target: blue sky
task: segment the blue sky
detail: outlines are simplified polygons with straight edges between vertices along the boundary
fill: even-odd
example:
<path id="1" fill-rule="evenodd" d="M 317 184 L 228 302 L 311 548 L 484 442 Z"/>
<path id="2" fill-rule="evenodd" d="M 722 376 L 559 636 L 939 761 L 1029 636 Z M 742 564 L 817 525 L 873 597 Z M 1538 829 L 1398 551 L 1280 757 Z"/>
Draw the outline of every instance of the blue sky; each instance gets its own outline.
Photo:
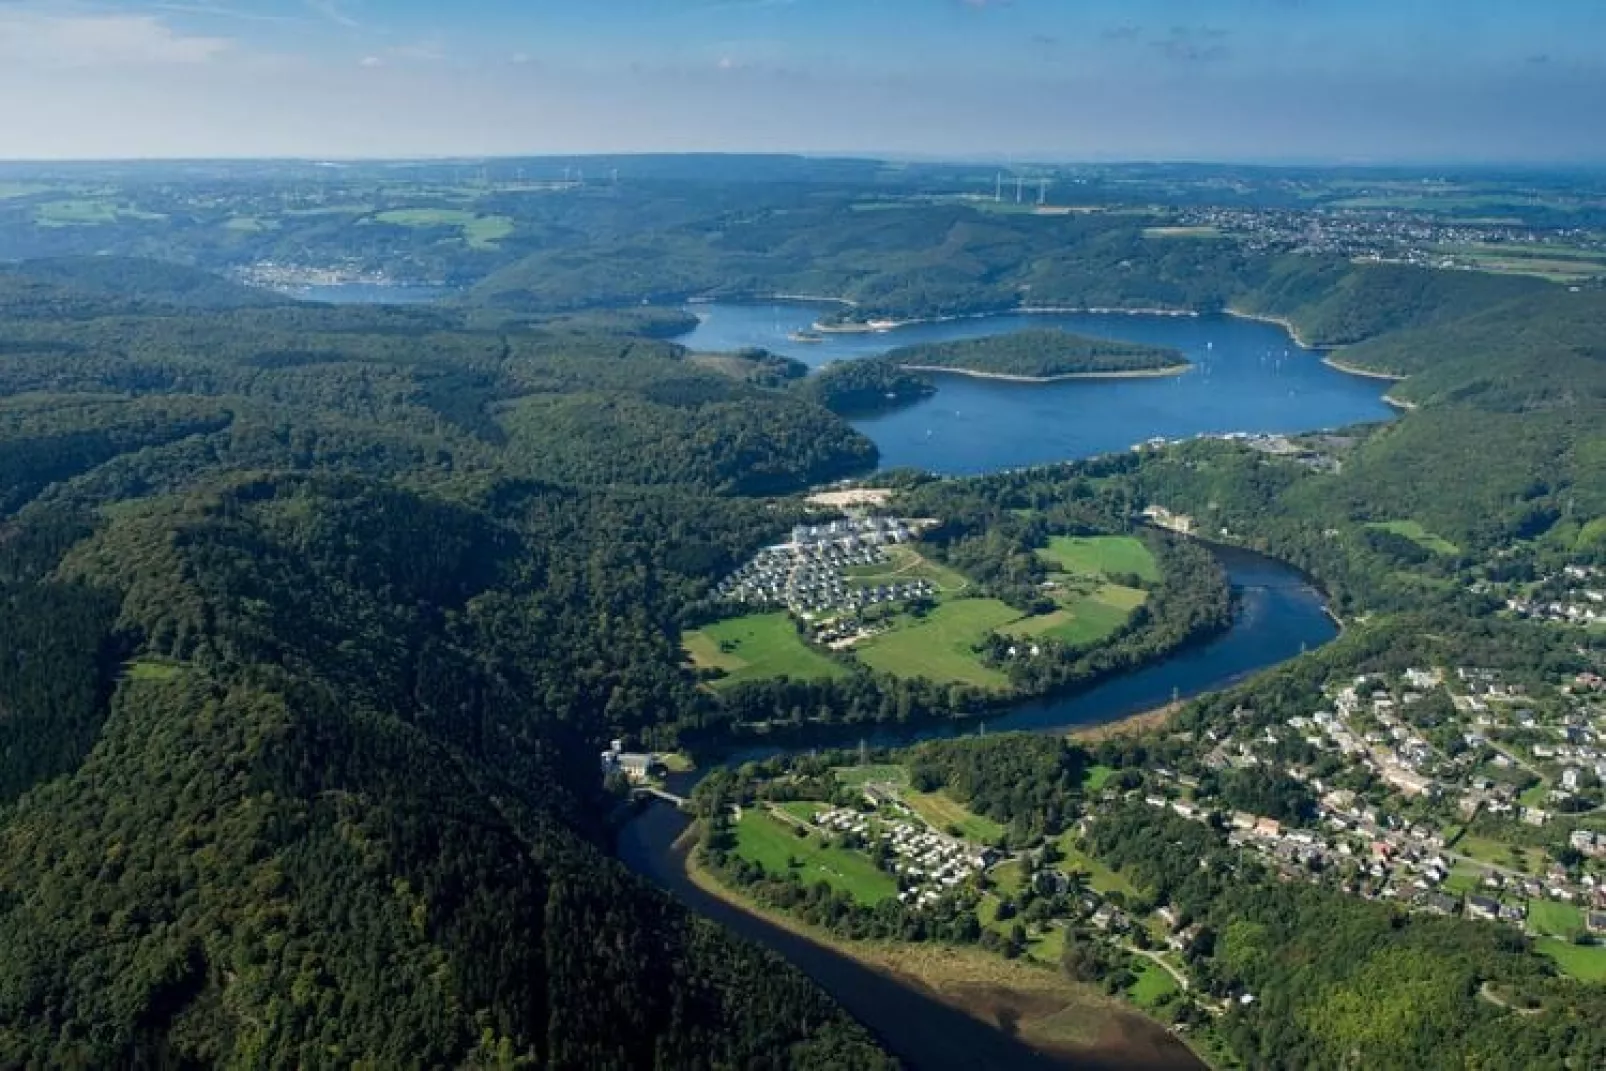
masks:
<path id="1" fill-rule="evenodd" d="M 671 150 L 785 150 L 921 156 L 1302 161 L 1606 161 L 1606 2 L 1598 0 L 319 0 L 0 0 L 0 157 L 246 156 L 403 156 Z"/>

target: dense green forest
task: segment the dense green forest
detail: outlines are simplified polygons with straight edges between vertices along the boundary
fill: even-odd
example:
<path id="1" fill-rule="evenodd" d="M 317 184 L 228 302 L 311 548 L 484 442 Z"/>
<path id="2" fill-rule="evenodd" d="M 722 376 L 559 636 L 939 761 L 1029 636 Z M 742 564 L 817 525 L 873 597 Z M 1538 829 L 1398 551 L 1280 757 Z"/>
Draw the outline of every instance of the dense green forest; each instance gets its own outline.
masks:
<path id="1" fill-rule="evenodd" d="M 1055 329 L 1021 331 L 977 339 L 901 347 L 876 359 L 905 369 L 946 369 L 1041 379 L 1075 375 L 1149 372 L 1187 368 L 1189 361 L 1177 350 L 1132 343 L 1089 338 Z"/>
<path id="2" fill-rule="evenodd" d="M 601 851 L 595 742 L 609 733 L 653 732 L 672 710 L 694 720 L 703 703 L 678 667 L 677 618 L 720 572 L 789 520 L 786 511 L 712 491 L 797 487 L 817 476 L 798 466 L 862 464 L 870 448 L 822 410 L 689 366 L 678 348 L 564 325 L 548 333 L 478 334 L 440 313 L 322 308 L 218 299 L 182 272 L 112 273 L 134 291 L 106 297 L 99 263 L 80 290 L 59 266 L 13 271 L 0 365 L 0 588 L 6 656 L 0 669 L 0 948 L 0 1062 L 10 1066 L 326 1065 L 878 1067 L 886 1063 L 868 1037 L 798 974 L 675 907 Z M 521 421 L 520 404 L 587 397 L 610 397 L 659 448 L 631 457 L 612 440 L 617 427 Z"/>

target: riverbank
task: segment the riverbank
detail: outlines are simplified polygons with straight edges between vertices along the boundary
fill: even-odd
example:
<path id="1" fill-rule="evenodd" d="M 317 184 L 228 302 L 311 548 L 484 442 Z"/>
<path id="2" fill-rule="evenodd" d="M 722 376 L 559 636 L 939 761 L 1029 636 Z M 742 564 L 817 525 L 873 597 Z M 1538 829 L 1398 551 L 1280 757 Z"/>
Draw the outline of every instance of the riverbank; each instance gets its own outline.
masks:
<path id="1" fill-rule="evenodd" d="M 931 365 L 906 364 L 897 366 L 902 370 L 921 373 L 958 375 L 978 379 L 1035 384 L 1047 384 L 1077 380 L 1104 380 L 1158 378 L 1184 374 L 1194 367 L 1190 364 L 1172 365 L 1157 368 L 1115 371 L 1068 373 L 1043 376 L 1032 376 L 982 371 L 973 369 Z"/>
<path id="2" fill-rule="evenodd" d="M 1288 318 L 1265 314 L 1253 313 L 1228 307 L 1223 310 L 1226 315 L 1234 318 L 1276 325 L 1284 330 L 1297 345 L 1308 350 L 1320 349 L 1319 345 L 1305 338 L 1296 324 Z"/>
<path id="3" fill-rule="evenodd" d="M 1068 738 L 1078 743 L 1095 745 L 1106 740 L 1127 736 L 1142 735 L 1165 727 L 1185 706 L 1185 702 L 1177 701 L 1156 709 L 1131 715 L 1111 721 L 1076 729 L 1067 734 Z"/>
<path id="4" fill-rule="evenodd" d="M 1205 1066 L 1196 1054 L 1166 1028 L 1096 988 L 1071 981 L 1052 968 L 983 951 L 927 943 L 851 942 L 762 906 L 726 886 L 696 862 L 694 851 L 683 854 L 685 876 L 698 890 L 732 908 L 851 961 L 885 979 L 914 990 L 1020 1041 L 1057 1063 L 1077 1067 L 1135 1067 L 1156 1069 L 1196 1069 Z"/>

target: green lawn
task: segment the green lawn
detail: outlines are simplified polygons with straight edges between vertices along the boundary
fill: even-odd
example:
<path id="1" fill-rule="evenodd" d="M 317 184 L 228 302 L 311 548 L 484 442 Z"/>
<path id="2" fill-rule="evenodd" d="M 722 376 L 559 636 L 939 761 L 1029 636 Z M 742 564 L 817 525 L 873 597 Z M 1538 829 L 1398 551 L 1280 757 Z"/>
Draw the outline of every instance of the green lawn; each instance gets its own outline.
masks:
<path id="1" fill-rule="evenodd" d="M 1586 982 L 1606 982 L 1606 946 L 1597 945 L 1581 946 L 1553 938 L 1542 938 L 1535 942 L 1536 951 L 1553 959 L 1565 974 Z"/>
<path id="2" fill-rule="evenodd" d="M 1523 791 L 1519 797 L 1519 802 L 1523 805 L 1529 807 L 1544 808 L 1547 802 L 1550 786 L 1547 781 L 1541 780 L 1533 786 Z"/>
<path id="3" fill-rule="evenodd" d="M 1477 890 L 1481 883 L 1484 869 L 1476 864 L 1464 863 L 1456 863 L 1444 884 L 1444 890 L 1453 895 L 1463 895 Z"/>
<path id="4" fill-rule="evenodd" d="M 1461 552 L 1457 545 L 1430 531 L 1418 522 L 1413 520 L 1396 520 L 1392 521 L 1370 523 L 1365 527 L 1376 530 L 1387 531 L 1408 539 L 1430 552 L 1453 557 Z"/>
<path id="5" fill-rule="evenodd" d="M 1138 978 L 1127 991 L 1129 998 L 1141 1007 L 1151 1009 L 1155 1007 L 1165 999 L 1178 992 L 1180 988 L 1172 975 L 1156 963 L 1144 957 L 1135 957 L 1133 969 Z"/>
<path id="6" fill-rule="evenodd" d="M 969 586 L 970 582 L 963 574 L 927 558 L 912 547 L 906 545 L 887 548 L 887 561 L 850 567 L 843 571 L 843 576 L 850 581 L 858 581 L 870 586 L 890 582 L 906 583 L 922 579 L 930 581 L 941 593 L 950 594 L 958 592 Z"/>
<path id="7" fill-rule="evenodd" d="M 416 208 L 382 211 L 373 217 L 377 222 L 397 226 L 420 228 L 435 227 L 458 227 L 465 241 L 472 249 L 495 249 L 497 243 L 514 233 L 515 225 L 511 217 L 496 215 L 484 216 L 467 209 Z"/>
<path id="8" fill-rule="evenodd" d="M 922 793 L 912 790 L 904 790 L 903 798 L 920 816 L 940 830 L 945 830 L 950 826 L 956 827 L 966 839 L 990 844 L 996 842 L 1004 834 L 1004 827 L 991 819 L 975 814 L 942 792 Z"/>
<path id="9" fill-rule="evenodd" d="M 1544 853 L 1538 848 L 1519 848 L 1524 858 L 1523 866 L 1518 867 L 1511 853 L 1512 845 L 1489 838 L 1467 833 L 1456 843 L 1455 850 L 1476 860 L 1533 873 L 1534 863 L 1543 863 Z"/>
<path id="10" fill-rule="evenodd" d="M 1058 926 L 1051 926 L 1040 933 L 1032 933 L 1028 939 L 1027 955 L 1038 962 L 1058 968 L 1064 956 L 1064 929 Z"/>
<path id="11" fill-rule="evenodd" d="M 823 679 L 844 676 L 847 671 L 839 664 L 811 648 L 799 637 L 789 616 L 783 612 L 750 615 L 719 622 L 683 636 L 684 647 L 696 667 L 723 670 L 726 675 L 713 683 L 716 688 L 728 687 L 743 681 L 775 678 L 785 676 L 799 680 Z"/>
<path id="12" fill-rule="evenodd" d="M 1535 899 L 1529 901 L 1528 927 L 1533 933 L 1566 938 L 1585 929 L 1584 912 L 1572 904 Z"/>
<path id="13" fill-rule="evenodd" d="M 1100 537 L 1055 537 L 1039 554 L 1061 570 L 1078 575 L 1099 575 L 1134 574 L 1151 583 L 1160 579 L 1159 567 L 1153 555 L 1139 538 L 1128 536 L 1104 536 Z"/>
<path id="14" fill-rule="evenodd" d="M 990 689 L 1005 689 L 1010 684 L 1005 674 L 984 664 L 973 649 L 991 632 L 1019 619 L 1019 612 L 996 599 L 961 599 L 942 603 L 922 619 L 913 619 L 856 647 L 858 658 L 871 668 L 903 678 L 921 677 L 944 683 L 963 682 Z"/>
<path id="15" fill-rule="evenodd" d="M 1100 765 L 1095 765 L 1085 770 L 1082 787 L 1085 794 L 1095 794 L 1101 791 L 1110 779 L 1119 772 L 1116 768 Z"/>
<path id="16" fill-rule="evenodd" d="M 779 810 L 796 819 L 803 821 L 810 821 L 818 813 L 826 808 L 826 804 L 815 801 L 786 801 L 776 805 Z"/>
<path id="17" fill-rule="evenodd" d="M 809 886 L 821 881 L 869 906 L 898 894 L 894 879 L 875 867 L 868 857 L 860 853 L 828 847 L 818 835 L 797 836 L 794 827 L 755 808 L 747 808 L 736 826 L 737 854 L 776 875 L 795 873 Z M 789 865 L 794 859 L 800 864 L 795 867 Z"/>
<path id="18" fill-rule="evenodd" d="M 904 766 L 890 764 L 872 764 L 859 766 L 839 767 L 832 769 L 837 782 L 849 788 L 859 788 L 868 783 L 884 783 L 902 786 L 908 783 L 908 772 Z"/>
<path id="19" fill-rule="evenodd" d="M 1127 896 L 1137 896 L 1137 890 L 1128 879 L 1099 861 L 1085 854 L 1078 845 L 1074 833 L 1068 833 L 1061 836 L 1059 843 L 1063 857 L 1057 868 L 1068 873 L 1078 871 L 1086 873 L 1088 887 L 1102 894 L 1118 891 Z"/>

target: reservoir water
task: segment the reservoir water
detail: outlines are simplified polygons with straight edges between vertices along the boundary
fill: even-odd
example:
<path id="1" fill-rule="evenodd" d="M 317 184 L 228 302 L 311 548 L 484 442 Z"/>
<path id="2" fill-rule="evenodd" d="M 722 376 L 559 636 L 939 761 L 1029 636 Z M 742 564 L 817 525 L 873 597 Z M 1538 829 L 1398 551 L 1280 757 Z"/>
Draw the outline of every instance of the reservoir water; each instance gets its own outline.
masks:
<path id="1" fill-rule="evenodd" d="M 818 342 L 798 342 L 788 336 L 808 329 L 820 312 L 800 305 L 698 305 L 699 327 L 678 341 L 697 351 L 725 351 L 759 346 L 813 365 L 876 355 L 901 345 L 969 338 L 1030 327 L 1059 327 L 1076 333 L 1178 348 L 1196 367 L 1176 378 L 1024 384 L 941 375 L 936 395 L 910 408 L 855 422 L 879 446 L 886 467 L 911 466 L 946 474 L 975 474 L 1120 450 L 1152 437 L 1179 438 L 1205 433 L 1306 431 L 1389 418 L 1383 384 L 1330 369 L 1275 325 L 1231 318 L 1109 315 L 1013 315 L 909 326 L 885 333 L 824 335 Z M 1133 1015 L 1112 1020 L 1110 1045 L 1064 1062 L 1027 1050 L 1008 1033 L 982 1024 L 929 995 L 726 904 L 696 887 L 686 876 L 684 849 L 674 847 L 686 819 L 666 808 L 653 807 L 621 832 L 620 857 L 698 911 L 783 955 L 825 987 L 910 1066 L 924 1069 L 1061 1066 L 1198 1067 L 1193 1056 L 1161 1027 Z M 988 729 L 1057 732 L 1109 721 L 1220 688 L 1327 642 L 1338 633 L 1319 593 L 1296 570 L 1261 556 L 1228 548 L 1216 548 L 1237 598 L 1235 620 L 1226 633 L 1134 672 L 1064 697 L 1027 704 L 987 721 Z M 953 725 L 870 734 L 876 743 L 903 743 L 955 733 Z"/>
<path id="2" fill-rule="evenodd" d="M 700 326 L 677 340 L 692 349 L 711 353 L 759 346 L 819 367 L 831 362 L 877 355 L 900 346 L 979 337 L 1031 328 L 1059 328 L 1078 334 L 1177 348 L 1195 365 L 1190 371 L 1176 377 L 1027 384 L 947 375 L 936 377 L 937 394 L 912 406 L 853 422 L 879 446 L 884 467 L 913 467 L 944 474 L 976 474 L 1121 450 L 1151 437 L 1184 438 L 1204 433 L 1309 431 L 1390 418 L 1385 382 L 1346 374 L 1321 363 L 1319 352 L 1301 348 L 1277 325 L 1229 317 L 1104 314 L 1010 314 L 906 326 L 882 333 L 821 335 L 818 342 L 798 342 L 788 336 L 810 329 L 822 308 L 795 304 L 705 304 L 692 307 Z"/>

